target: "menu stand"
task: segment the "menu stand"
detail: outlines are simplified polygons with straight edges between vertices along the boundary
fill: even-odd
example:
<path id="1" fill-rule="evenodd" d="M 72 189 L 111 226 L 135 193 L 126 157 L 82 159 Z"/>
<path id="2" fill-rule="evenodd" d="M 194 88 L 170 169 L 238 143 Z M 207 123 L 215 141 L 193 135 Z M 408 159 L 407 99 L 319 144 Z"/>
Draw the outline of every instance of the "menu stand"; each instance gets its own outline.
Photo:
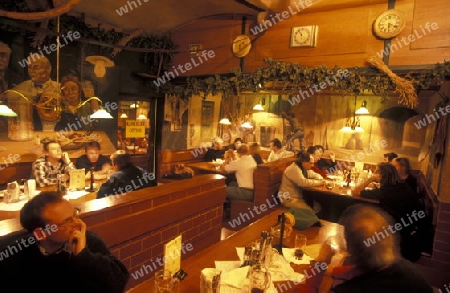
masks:
<path id="1" fill-rule="evenodd" d="M 286 217 L 285 213 L 283 212 L 282 214 L 278 215 L 278 223 L 281 223 L 279 240 L 279 244 L 273 245 L 273 248 L 277 249 L 280 255 L 283 255 L 282 247 L 287 247 L 283 245 L 283 241 L 285 229 Z"/>

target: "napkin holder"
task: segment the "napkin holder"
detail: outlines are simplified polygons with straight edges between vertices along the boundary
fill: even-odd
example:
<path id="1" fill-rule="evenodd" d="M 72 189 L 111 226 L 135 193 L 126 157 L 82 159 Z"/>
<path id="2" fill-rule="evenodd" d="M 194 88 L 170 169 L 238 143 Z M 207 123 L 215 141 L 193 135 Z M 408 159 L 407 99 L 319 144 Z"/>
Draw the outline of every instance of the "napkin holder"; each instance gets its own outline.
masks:
<path id="1" fill-rule="evenodd" d="M 69 189 L 72 190 L 84 190 L 85 186 L 85 169 L 76 169 L 70 171 L 70 180 Z"/>
<path id="2" fill-rule="evenodd" d="M 20 193 L 20 187 L 17 181 L 15 181 L 7 184 L 7 189 L 5 194 L 4 201 L 7 203 L 14 203 L 19 201 Z"/>

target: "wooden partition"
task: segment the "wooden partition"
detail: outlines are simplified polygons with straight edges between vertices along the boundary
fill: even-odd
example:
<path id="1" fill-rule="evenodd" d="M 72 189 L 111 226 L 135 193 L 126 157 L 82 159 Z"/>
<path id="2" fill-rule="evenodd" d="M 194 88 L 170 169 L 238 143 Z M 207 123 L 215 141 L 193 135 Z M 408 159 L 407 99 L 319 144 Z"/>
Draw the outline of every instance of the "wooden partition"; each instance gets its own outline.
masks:
<path id="1" fill-rule="evenodd" d="M 238 200 L 231 200 L 231 205 L 230 220 L 241 219 L 242 226 L 245 226 L 251 223 L 269 213 L 271 209 L 277 206 L 278 201 L 275 199 L 280 185 L 283 173 L 287 166 L 288 166 L 297 159 L 293 157 L 294 158 L 287 158 L 258 165 L 254 172 L 254 198 L 252 201 Z M 267 209 L 259 213 L 253 209 L 256 207 L 260 210 L 264 209 L 264 205 Z"/>
<path id="2" fill-rule="evenodd" d="M 187 164 L 191 163 L 204 161 L 204 156 L 207 151 L 207 148 L 191 148 L 193 149 L 179 150 L 158 150 L 157 174 L 157 178 L 158 182 L 162 182 L 163 175 L 172 173 L 175 164 Z"/>
<path id="3" fill-rule="evenodd" d="M 183 245 L 192 244 L 192 250 L 182 255 L 183 259 L 219 241 L 222 227 L 223 205 L 225 198 L 224 176 L 210 174 L 198 176 L 196 178 L 131 192 L 117 198 L 109 197 L 94 200 L 78 205 L 82 210 L 81 218 L 85 221 L 89 229 L 97 233 L 105 242 L 110 249 L 126 266 L 131 273 L 141 270 L 144 265 L 149 265 L 159 257 L 163 256 L 164 244 L 181 234 Z M 24 237 L 26 233 L 21 227 L 18 219 L 0 221 L 0 247 L 5 247 L 16 239 Z M 127 287 L 130 288 L 148 279 L 154 275 L 154 271 L 149 270 L 140 278 L 131 277 Z"/>

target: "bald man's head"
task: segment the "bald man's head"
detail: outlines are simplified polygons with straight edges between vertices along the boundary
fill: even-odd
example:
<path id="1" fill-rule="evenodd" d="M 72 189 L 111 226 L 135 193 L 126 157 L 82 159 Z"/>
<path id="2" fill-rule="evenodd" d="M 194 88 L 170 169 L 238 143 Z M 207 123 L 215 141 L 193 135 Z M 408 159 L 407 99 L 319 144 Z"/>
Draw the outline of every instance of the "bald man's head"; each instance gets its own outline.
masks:
<path id="1" fill-rule="evenodd" d="M 379 208 L 367 205 L 359 204 L 350 207 L 344 212 L 340 220 L 340 224 L 344 225 L 345 239 L 347 243 L 347 249 L 354 259 L 357 266 L 367 271 L 376 270 L 393 263 L 400 258 L 399 245 L 399 239 L 397 233 L 392 233 L 389 229 L 389 225 L 394 225 L 394 219 L 384 211 Z"/>
<path id="2" fill-rule="evenodd" d="M 32 54 L 34 55 L 30 55 L 27 59 L 29 63 L 28 66 L 28 73 L 32 81 L 37 84 L 43 84 L 49 80 L 50 80 L 51 68 L 52 70 L 51 64 L 47 57 L 36 54 Z"/>

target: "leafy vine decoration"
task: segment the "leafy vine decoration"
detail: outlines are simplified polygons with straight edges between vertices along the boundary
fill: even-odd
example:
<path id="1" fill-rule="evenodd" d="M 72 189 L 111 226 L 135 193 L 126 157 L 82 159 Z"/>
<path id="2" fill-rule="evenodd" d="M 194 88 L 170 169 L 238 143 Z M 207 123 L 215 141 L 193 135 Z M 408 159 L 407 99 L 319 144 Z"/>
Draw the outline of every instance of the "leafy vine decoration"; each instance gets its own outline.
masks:
<path id="1" fill-rule="evenodd" d="M 320 90 L 321 83 L 325 83 L 327 90 L 335 91 L 343 95 L 348 94 L 361 94 L 367 91 L 385 98 L 396 90 L 396 85 L 386 73 L 370 67 L 359 67 L 345 68 L 320 66 L 312 68 L 295 63 L 290 63 L 269 58 L 264 58 L 265 66 L 261 67 L 250 73 L 243 72 L 238 68 L 231 70 L 232 74 L 227 76 L 218 75 L 205 77 L 187 77 L 185 84 L 178 84 L 172 81 L 158 87 L 153 85 L 153 91 L 178 95 L 182 98 L 187 100 L 193 95 L 201 95 L 205 97 L 209 94 L 221 93 L 225 96 L 239 94 L 245 91 L 256 92 L 259 87 L 291 95 L 298 94 L 299 90 L 314 88 Z M 412 84 L 416 90 L 428 88 L 441 85 L 444 80 L 450 76 L 450 62 L 445 61 L 436 65 L 431 69 L 425 69 L 418 71 L 408 72 L 405 76 Z"/>

